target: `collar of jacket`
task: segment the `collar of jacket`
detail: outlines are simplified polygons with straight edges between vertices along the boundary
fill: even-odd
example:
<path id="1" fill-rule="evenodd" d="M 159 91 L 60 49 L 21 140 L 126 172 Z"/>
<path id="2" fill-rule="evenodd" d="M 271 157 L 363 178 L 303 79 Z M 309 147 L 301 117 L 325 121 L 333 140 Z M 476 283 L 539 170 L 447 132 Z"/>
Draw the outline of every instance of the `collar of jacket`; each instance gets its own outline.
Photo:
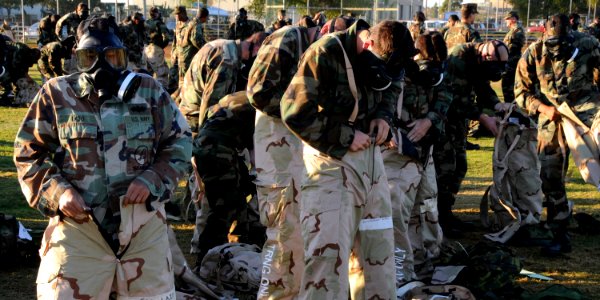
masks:
<path id="1" fill-rule="evenodd" d="M 333 34 L 337 35 L 344 44 L 344 48 L 353 66 L 357 66 L 356 58 L 357 56 L 357 33 L 362 30 L 366 30 L 370 28 L 370 25 L 365 21 L 359 18 L 354 24 L 345 31 L 337 32 Z"/>

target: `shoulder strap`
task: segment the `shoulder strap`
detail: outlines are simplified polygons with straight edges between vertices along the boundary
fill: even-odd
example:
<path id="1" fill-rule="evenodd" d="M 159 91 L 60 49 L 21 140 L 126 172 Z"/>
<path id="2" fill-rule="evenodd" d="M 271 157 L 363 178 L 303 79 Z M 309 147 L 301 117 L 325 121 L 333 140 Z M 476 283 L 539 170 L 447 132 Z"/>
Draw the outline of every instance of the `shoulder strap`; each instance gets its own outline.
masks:
<path id="1" fill-rule="evenodd" d="M 353 71 L 352 66 L 348 57 L 341 41 L 336 35 L 332 35 L 336 40 L 340 46 L 344 55 L 348 80 L 351 92 L 355 99 L 355 103 L 353 111 L 349 119 L 350 124 L 354 122 L 358 114 L 358 101 L 359 101 L 357 89 L 354 75 Z"/>
<path id="2" fill-rule="evenodd" d="M 295 30 L 298 36 L 298 57 L 299 59 L 302 55 L 302 37 L 301 33 L 298 27 L 294 27 Z"/>

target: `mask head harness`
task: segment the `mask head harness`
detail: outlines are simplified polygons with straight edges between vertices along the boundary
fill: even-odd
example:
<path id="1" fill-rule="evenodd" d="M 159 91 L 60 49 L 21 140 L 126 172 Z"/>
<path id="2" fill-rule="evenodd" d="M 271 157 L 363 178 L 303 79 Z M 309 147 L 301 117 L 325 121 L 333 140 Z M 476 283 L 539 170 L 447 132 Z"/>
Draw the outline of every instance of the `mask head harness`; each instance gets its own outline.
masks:
<path id="1" fill-rule="evenodd" d="M 126 70 L 127 64 L 127 54 L 126 49 L 114 31 L 114 27 L 108 18 L 94 17 L 81 23 L 78 28 L 78 40 L 77 47 L 75 51 L 78 71 L 90 74 L 93 82 L 94 87 L 102 101 L 109 99 L 113 96 L 117 96 L 121 101 L 127 101 L 131 99 L 139 86 L 141 80 L 140 76 L 130 71 Z"/>
<path id="2" fill-rule="evenodd" d="M 478 45 L 479 54 L 479 61 L 483 74 L 488 80 L 495 81 L 499 81 L 502 77 L 505 72 L 506 68 L 506 64 L 508 60 L 508 47 L 502 42 L 498 40 L 493 40 Z"/>
<path id="3" fill-rule="evenodd" d="M 419 52 L 416 58 L 417 70 L 415 67 L 411 68 L 407 67 L 411 72 L 409 76 L 412 81 L 425 87 L 434 87 L 439 85 L 443 81 L 445 68 L 445 62 L 447 58 L 447 47 L 440 33 L 433 32 L 420 35 L 415 44 L 416 47 Z"/>
<path id="4" fill-rule="evenodd" d="M 369 41 L 377 41 L 372 46 L 372 51 L 364 51 L 360 54 L 361 64 L 365 64 L 366 67 L 365 74 L 367 82 L 373 90 L 382 91 L 391 86 L 392 82 L 402 79 L 404 75 L 404 70 L 417 52 L 414 46 L 414 42 L 407 28 L 402 24 L 395 21 L 382 21 L 371 29 L 373 34 L 369 37 Z"/>

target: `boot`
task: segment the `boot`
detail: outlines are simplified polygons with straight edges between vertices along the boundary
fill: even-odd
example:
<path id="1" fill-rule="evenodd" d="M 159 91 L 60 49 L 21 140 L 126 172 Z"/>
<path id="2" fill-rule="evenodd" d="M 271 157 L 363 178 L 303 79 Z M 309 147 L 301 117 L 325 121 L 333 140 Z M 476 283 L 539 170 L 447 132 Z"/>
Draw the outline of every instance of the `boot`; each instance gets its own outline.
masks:
<path id="1" fill-rule="evenodd" d="M 541 249 L 541 254 L 545 256 L 551 257 L 555 257 L 559 256 L 564 253 L 568 253 L 572 251 L 570 236 L 568 232 L 567 227 L 569 223 L 569 219 L 565 220 L 556 221 L 548 225 L 552 228 L 553 235 L 554 237 L 550 245 L 546 246 Z"/>
<path id="2" fill-rule="evenodd" d="M 480 149 L 480 145 L 472 143 L 468 141 L 466 143 L 466 150 L 478 150 Z"/>

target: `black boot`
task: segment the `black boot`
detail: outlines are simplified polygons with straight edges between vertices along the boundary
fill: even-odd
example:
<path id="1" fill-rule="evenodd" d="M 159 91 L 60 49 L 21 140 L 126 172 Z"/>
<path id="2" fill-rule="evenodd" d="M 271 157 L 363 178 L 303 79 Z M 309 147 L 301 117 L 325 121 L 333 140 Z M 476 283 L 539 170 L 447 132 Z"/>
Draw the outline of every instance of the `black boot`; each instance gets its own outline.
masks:
<path id="1" fill-rule="evenodd" d="M 554 222 L 550 225 L 552 229 L 554 238 L 551 243 L 547 246 L 542 248 L 541 251 L 542 255 L 550 257 L 556 257 L 562 254 L 571 252 L 572 248 L 569 234 L 567 228 L 569 221 L 568 219 Z"/>

